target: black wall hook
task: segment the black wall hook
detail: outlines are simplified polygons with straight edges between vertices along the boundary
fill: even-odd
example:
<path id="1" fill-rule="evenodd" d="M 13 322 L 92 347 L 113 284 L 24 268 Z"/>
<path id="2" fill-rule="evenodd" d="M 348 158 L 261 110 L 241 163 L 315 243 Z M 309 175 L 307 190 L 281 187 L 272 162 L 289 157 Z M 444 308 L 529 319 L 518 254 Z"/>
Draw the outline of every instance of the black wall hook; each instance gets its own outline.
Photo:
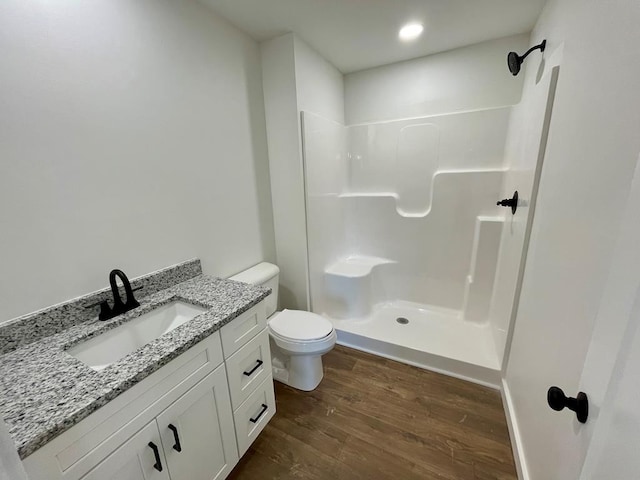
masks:
<path id="1" fill-rule="evenodd" d="M 547 395 L 547 401 L 549 405 L 553 410 L 560 411 L 564 409 L 565 407 L 575 412 L 578 420 L 581 423 L 586 423 L 588 416 L 588 400 L 587 395 L 583 392 L 579 392 L 576 398 L 566 396 L 560 387 L 553 386 L 549 388 Z"/>

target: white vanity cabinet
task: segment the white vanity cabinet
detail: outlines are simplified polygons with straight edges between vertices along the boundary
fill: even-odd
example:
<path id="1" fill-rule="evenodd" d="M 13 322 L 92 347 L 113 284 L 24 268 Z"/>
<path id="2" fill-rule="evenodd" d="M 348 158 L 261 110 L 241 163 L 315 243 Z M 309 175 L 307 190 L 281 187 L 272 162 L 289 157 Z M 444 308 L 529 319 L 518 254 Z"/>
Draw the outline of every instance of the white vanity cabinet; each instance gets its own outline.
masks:
<path id="1" fill-rule="evenodd" d="M 82 478 L 83 480 L 120 479 L 134 480 L 165 479 L 217 480 L 225 478 L 238 460 L 233 421 L 229 414 L 231 408 L 224 368 L 222 365 L 182 396 L 164 411 Z"/>
<path id="2" fill-rule="evenodd" d="M 161 437 L 167 465 L 171 479 L 210 480 L 224 479 L 232 470 L 238 459 L 233 420 L 230 415 L 231 407 L 224 366 L 220 366 L 158 416 L 156 420 Z"/>
<path id="3" fill-rule="evenodd" d="M 169 474 L 163 466 L 166 462 L 161 447 L 160 438 L 156 423 L 153 421 L 148 424 L 104 460 L 94 469 L 82 478 L 86 480 L 169 480 Z M 150 447 L 155 446 L 155 453 Z M 157 451 L 158 459 L 154 456 Z"/>
<path id="4" fill-rule="evenodd" d="M 31 480 L 222 480 L 229 474 L 241 456 L 275 413 L 275 405 L 265 305 L 261 302 L 120 395 L 27 457 L 23 462 Z"/>
<path id="5" fill-rule="evenodd" d="M 275 403 L 269 342 L 269 336 L 266 326 L 266 311 L 262 310 L 252 315 L 248 315 L 243 321 L 236 323 L 232 322 L 221 329 L 221 335 L 224 353 L 236 432 L 238 452 L 241 457 L 275 413 Z"/>

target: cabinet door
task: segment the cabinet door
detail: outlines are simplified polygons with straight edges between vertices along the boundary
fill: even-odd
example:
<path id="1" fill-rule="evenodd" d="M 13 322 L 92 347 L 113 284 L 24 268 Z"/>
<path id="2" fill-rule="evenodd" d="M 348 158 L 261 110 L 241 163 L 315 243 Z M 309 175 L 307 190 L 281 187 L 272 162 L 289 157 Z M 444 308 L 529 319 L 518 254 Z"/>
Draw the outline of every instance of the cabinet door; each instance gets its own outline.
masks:
<path id="1" fill-rule="evenodd" d="M 112 453 L 81 479 L 84 480 L 169 480 L 169 475 L 166 467 L 166 463 L 156 422 L 152 421 Z"/>
<path id="2" fill-rule="evenodd" d="M 163 444 L 169 470 L 172 480 L 212 480 L 225 478 L 235 465 L 238 457 L 233 417 L 224 365 L 223 364 L 177 400 L 156 418 Z"/>

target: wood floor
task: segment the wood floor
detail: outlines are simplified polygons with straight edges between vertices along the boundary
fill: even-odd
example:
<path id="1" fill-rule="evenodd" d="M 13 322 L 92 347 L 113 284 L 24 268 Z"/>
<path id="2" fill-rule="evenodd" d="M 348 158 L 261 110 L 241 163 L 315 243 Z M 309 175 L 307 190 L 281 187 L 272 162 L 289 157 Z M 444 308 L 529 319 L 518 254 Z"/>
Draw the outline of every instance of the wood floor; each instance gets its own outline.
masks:
<path id="1" fill-rule="evenodd" d="M 423 479 L 517 479 L 500 393 L 494 390 L 343 347 L 338 346 L 323 358 L 326 377 L 314 392 L 300 392 L 276 382 L 277 413 L 228 478 L 235 480 L 256 479 L 387 479 L 400 480 Z"/>

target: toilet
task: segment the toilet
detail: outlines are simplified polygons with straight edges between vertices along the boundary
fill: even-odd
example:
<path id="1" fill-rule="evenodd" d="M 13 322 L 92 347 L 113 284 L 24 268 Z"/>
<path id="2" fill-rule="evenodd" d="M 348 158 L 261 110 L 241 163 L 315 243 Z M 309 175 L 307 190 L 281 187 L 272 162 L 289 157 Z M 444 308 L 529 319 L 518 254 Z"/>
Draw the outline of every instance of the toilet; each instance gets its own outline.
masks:
<path id="1" fill-rule="evenodd" d="M 266 302 L 272 361 L 273 378 L 294 388 L 305 391 L 314 390 L 323 378 L 322 355 L 330 351 L 335 346 L 337 335 L 331 322 L 315 313 L 297 310 L 285 310 L 277 312 L 279 269 L 276 265 L 263 262 L 233 276 L 229 279 L 254 285 L 260 285 L 272 288 L 272 293 L 267 297 Z"/>

